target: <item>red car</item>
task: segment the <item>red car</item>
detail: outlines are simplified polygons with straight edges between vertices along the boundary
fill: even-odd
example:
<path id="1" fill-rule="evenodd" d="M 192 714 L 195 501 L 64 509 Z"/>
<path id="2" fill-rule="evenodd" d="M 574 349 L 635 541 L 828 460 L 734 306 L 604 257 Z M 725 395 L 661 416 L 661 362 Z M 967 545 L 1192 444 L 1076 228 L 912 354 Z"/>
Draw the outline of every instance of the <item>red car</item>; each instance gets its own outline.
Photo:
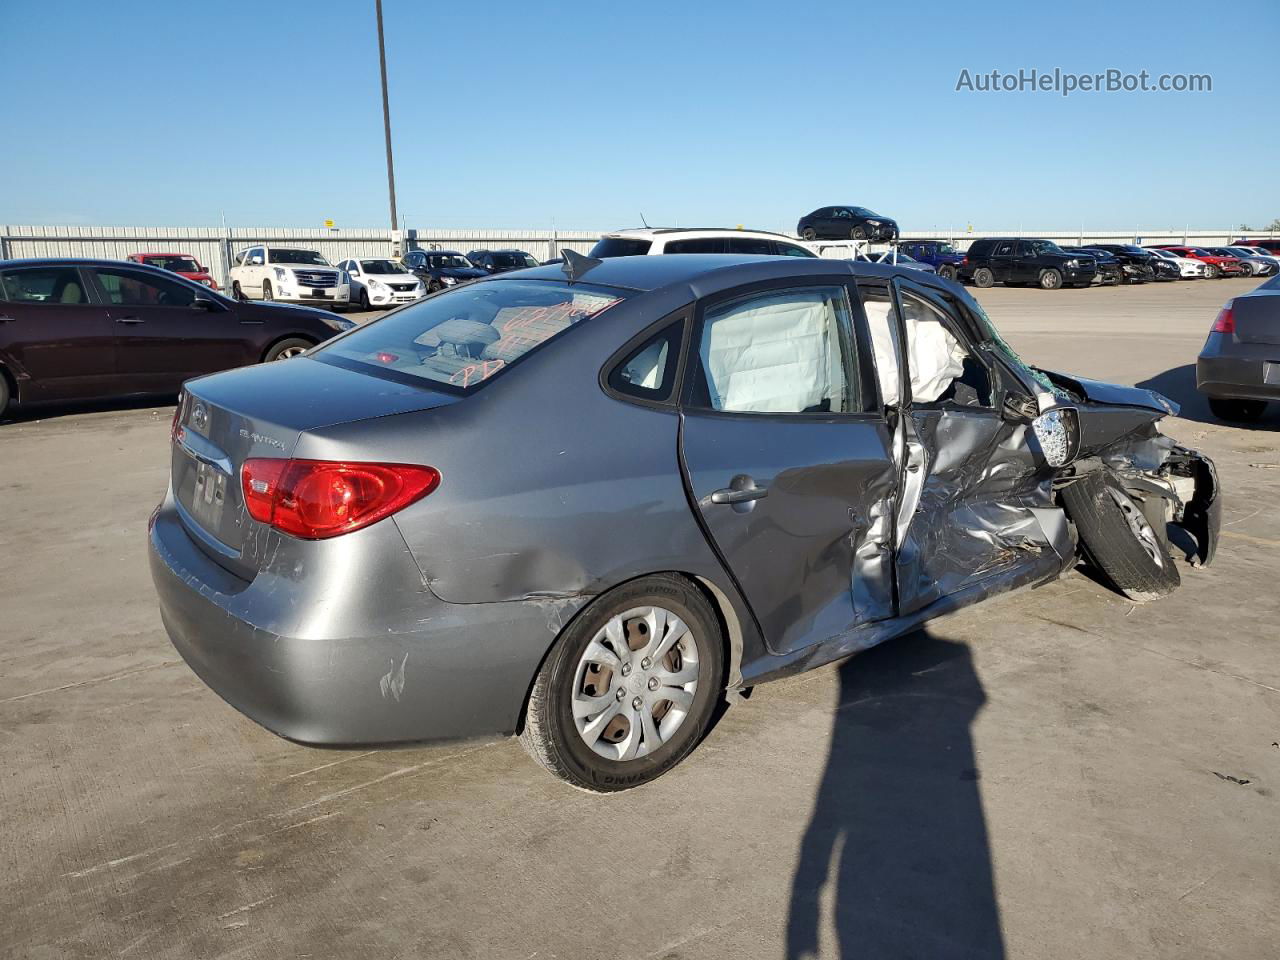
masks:
<path id="1" fill-rule="evenodd" d="M 182 253 L 138 253 L 129 255 L 128 260 L 133 262 L 147 265 L 170 271 L 215 290 L 220 289 L 207 270 L 192 256 Z"/>
<path id="2" fill-rule="evenodd" d="M 1200 260 L 1206 264 L 1206 278 L 1214 279 L 1226 276 L 1245 276 L 1245 268 L 1243 263 L 1235 258 L 1216 255 L 1198 247 L 1169 245 L 1156 245 L 1153 249 L 1160 249 L 1167 250 L 1179 256 Z"/>

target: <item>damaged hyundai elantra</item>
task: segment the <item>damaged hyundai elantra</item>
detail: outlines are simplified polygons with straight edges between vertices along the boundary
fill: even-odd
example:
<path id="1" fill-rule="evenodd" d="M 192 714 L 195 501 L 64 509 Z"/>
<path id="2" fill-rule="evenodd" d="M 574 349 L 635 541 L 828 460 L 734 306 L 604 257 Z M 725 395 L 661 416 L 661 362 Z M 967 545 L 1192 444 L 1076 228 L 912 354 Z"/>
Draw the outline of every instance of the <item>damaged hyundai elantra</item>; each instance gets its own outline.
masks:
<path id="1" fill-rule="evenodd" d="M 173 421 L 171 487 L 150 521 L 150 560 L 164 624 L 181 657 L 224 700 L 273 732 L 300 743 L 356 746 L 517 733 L 537 761 L 572 785 L 602 793 L 640 785 L 666 772 L 694 749 L 726 695 L 851 656 L 969 603 L 1057 578 L 1082 556 L 1131 600 L 1151 600 L 1179 586 L 1179 564 L 1211 562 L 1221 516 L 1213 462 L 1161 433 L 1158 422 L 1177 408 L 1156 393 L 1031 368 L 1002 340 L 976 301 L 954 282 L 889 265 L 819 259 L 692 255 L 595 260 L 567 253 L 565 264 L 503 274 L 428 297 L 280 364 L 234 370 L 187 382 Z"/>

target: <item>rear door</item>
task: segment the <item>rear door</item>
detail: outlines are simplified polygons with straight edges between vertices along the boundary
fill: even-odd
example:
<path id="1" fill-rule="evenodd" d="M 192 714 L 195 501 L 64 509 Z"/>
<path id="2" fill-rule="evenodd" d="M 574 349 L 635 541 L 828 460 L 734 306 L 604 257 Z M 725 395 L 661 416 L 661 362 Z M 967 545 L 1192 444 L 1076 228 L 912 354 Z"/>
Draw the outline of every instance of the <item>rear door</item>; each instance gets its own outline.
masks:
<path id="1" fill-rule="evenodd" d="M 1013 273 L 1015 250 L 1015 241 L 1010 240 L 996 242 L 989 261 L 989 266 L 996 282 L 1004 282 L 1010 280 L 1017 280 Z"/>
<path id="2" fill-rule="evenodd" d="M 853 324 L 849 287 L 830 281 L 799 285 L 756 285 L 700 304 L 692 335 L 682 407 L 681 457 L 693 503 L 712 542 L 755 613 L 771 651 L 783 653 L 832 639 L 863 623 L 893 615 L 891 518 L 895 481 L 888 427 L 879 404 L 863 324 Z"/>
<path id="3" fill-rule="evenodd" d="M 120 391 L 116 377 L 114 329 L 103 304 L 92 302 L 86 277 L 75 265 L 14 267 L 0 272 L 0 354 L 12 367 L 20 382 L 20 398 L 27 400 L 81 399 L 111 395 Z"/>
<path id="4" fill-rule="evenodd" d="M 190 283 L 123 267 L 91 267 L 85 271 L 92 279 L 96 294 L 106 305 L 116 336 L 116 369 L 121 378 L 139 392 L 175 392 L 185 379 L 249 363 L 246 344 L 236 314 Z M 212 305 L 212 310 L 195 307 L 197 297 Z"/>

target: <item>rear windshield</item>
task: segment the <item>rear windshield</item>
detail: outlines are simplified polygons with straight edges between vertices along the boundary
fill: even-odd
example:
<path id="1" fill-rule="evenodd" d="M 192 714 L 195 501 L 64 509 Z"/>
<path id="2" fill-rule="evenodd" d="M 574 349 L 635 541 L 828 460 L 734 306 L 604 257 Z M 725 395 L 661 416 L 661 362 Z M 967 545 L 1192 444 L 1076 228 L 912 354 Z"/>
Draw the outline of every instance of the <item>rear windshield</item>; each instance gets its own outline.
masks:
<path id="1" fill-rule="evenodd" d="M 602 237 L 591 250 L 590 256 L 594 258 L 603 258 L 647 255 L 651 247 L 651 240 L 617 237 Z"/>
<path id="2" fill-rule="evenodd" d="M 313 358 L 407 382 L 466 392 L 521 360 L 524 356 L 576 324 L 598 314 L 623 298 L 616 290 L 585 285 L 518 280 L 497 280 L 456 289 L 427 299 L 360 328 L 311 353 Z"/>
<path id="3" fill-rule="evenodd" d="M 152 256 L 143 258 L 145 264 L 174 272 L 185 273 L 197 273 L 202 271 L 199 265 L 192 257 L 176 256 Z"/>

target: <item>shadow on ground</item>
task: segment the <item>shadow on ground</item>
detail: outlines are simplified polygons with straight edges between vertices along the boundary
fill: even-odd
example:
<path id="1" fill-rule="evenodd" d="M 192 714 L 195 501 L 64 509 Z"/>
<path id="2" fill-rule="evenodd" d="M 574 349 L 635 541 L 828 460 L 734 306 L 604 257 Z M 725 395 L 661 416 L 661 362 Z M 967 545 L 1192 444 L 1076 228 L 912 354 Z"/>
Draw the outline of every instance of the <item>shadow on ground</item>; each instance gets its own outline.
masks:
<path id="1" fill-rule="evenodd" d="M 970 726 L 986 699 L 967 648 L 919 631 L 854 658 L 840 668 L 840 700 L 834 717 L 828 761 L 802 845 L 794 879 L 787 933 L 787 960 L 818 957 L 820 930 L 833 929 L 839 947 L 825 943 L 822 955 L 854 960 L 896 957 L 959 958 L 1003 958 L 1004 951 Z M 830 883 L 831 925 L 822 923 L 823 891 Z"/>
<path id="2" fill-rule="evenodd" d="M 1155 390 L 1179 404 L 1181 408 L 1179 416 L 1184 419 L 1211 424 L 1263 430 L 1280 430 L 1280 404 L 1271 403 L 1260 420 L 1249 422 L 1226 422 L 1214 416 L 1208 406 L 1207 399 L 1196 390 L 1196 369 L 1194 364 L 1187 364 L 1169 370 L 1136 384 L 1140 388 Z"/>
<path id="3" fill-rule="evenodd" d="M 137 410 L 155 407 L 173 407 L 176 403 L 176 395 L 159 394 L 97 401 L 56 401 L 12 407 L 0 416 L 0 425 L 15 423 L 28 423 L 78 414 Z"/>

